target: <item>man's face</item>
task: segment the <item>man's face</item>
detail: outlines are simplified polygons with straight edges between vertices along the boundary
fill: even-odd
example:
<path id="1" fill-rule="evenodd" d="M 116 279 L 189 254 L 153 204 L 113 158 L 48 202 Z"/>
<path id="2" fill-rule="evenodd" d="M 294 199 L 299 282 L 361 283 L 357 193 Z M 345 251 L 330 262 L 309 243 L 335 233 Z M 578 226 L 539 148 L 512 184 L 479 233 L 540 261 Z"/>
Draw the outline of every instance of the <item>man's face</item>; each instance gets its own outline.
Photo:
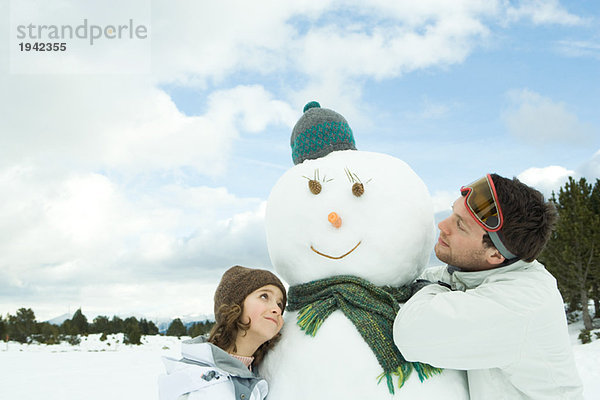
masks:
<path id="1" fill-rule="evenodd" d="M 437 258 L 446 263 L 468 271 L 475 271 L 489 269 L 495 267 L 487 262 L 487 254 L 490 249 L 484 247 L 482 240 L 483 236 L 486 232 L 474 219 L 468 211 L 465 204 L 464 197 L 460 196 L 454 203 L 452 208 L 454 213 L 437 225 L 440 230 L 439 239 L 435 246 L 435 251 Z"/>

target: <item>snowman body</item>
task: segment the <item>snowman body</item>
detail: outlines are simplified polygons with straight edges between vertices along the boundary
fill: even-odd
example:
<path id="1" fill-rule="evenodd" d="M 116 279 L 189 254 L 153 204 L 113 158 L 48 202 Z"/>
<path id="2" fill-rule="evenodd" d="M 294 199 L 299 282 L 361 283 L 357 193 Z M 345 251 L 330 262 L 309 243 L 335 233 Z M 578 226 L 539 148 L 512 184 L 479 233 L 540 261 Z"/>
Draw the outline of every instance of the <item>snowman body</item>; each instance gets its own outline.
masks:
<path id="1" fill-rule="evenodd" d="M 403 286 L 412 282 L 421 272 L 428 260 L 434 237 L 434 227 L 431 200 L 425 185 L 405 162 L 385 154 L 346 150 L 332 152 L 324 157 L 305 161 L 288 170 L 275 185 L 268 200 L 266 214 L 267 241 L 271 260 L 276 270 L 291 286 L 341 275 L 353 275 L 379 286 Z M 383 371 L 374 354 L 353 324 L 341 311 L 337 310 L 326 319 L 314 337 L 306 334 L 296 323 L 297 311 L 286 312 L 282 338 L 261 365 L 260 373 L 269 381 L 269 400 L 322 399 L 468 399 L 468 389 L 464 372 L 447 370 L 422 382 L 414 371 L 401 389 L 394 378 L 395 396 L 389 392 L 385 378 L 378 384 L 378 378 Z"/>

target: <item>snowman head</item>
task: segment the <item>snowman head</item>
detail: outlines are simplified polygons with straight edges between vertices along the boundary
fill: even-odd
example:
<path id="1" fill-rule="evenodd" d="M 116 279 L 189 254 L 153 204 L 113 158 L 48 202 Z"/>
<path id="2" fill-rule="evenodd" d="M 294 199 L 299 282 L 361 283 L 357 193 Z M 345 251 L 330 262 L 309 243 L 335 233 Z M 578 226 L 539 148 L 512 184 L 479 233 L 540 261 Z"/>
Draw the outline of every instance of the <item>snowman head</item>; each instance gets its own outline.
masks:
<path id="1" fill-rule="evenodd" d="M 352 133 L 348 126 L 351 141 L 345 132 L 335 138 L 327 137 L 327 130 L 317 139 L 332 149 L 328 154 L 312 157 L 310 150 L 307 156 L 299 157 L 297 164 L 283 175 L 273 188 L 268 201 L 266 213 L 267 243 L 271 260 L 277 272 L 291 285 L 341 275 L 351 275 L 363 278 L 377 285 L 399 286 L 410 282 L 417 277 L 427 263 L 433 243 L 434 229 L 431 199 L 423 182 L 405 162 L 385 154 L 343 149 L 355 147 Z M 307 145 L 322 153 L 320 146 Z M 302 138 L 306 143 L 312 139 Z"/>

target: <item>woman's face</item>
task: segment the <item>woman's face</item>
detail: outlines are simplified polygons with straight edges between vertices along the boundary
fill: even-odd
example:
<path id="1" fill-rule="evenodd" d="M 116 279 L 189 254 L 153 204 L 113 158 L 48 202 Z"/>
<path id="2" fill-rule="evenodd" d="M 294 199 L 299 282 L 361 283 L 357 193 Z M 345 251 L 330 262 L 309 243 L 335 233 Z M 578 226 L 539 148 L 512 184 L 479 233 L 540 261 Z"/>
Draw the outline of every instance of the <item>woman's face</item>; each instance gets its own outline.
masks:
<path id="1" fill-rule="evenodd" d="M 249 294 L 244 301 L 241 320 L 244 324 L 250 322 L 250 327 L 245 335 L 246 338 L 260 343 L 259 345 L 273 338 L 281 329 L 283 325 L 282 311 L 284 306 L 283 303 L 283 294 L 279 288 L 273 285 L 266 285 Z"/>

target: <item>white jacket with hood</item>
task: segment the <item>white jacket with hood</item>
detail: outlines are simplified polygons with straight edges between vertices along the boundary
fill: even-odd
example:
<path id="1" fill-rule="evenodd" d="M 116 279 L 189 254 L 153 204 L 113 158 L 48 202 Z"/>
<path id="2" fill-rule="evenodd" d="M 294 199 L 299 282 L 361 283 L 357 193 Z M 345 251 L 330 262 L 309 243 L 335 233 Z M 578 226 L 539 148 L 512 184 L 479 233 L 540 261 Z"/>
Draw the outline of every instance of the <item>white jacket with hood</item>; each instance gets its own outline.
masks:
<path id="1" fill-rule="evenodd" d="M 264 400 L 268 392 L 267 382 L 254 374 L 240 361 L 232 357 L 226 352 L 214 345 L 205 341 L 202 336 L 182 342 L 182 359 L 163 358 L 167 373 L 159 377 L 159 400 L 166 400 Z"/>
<path id="2" fill-rule="evenodd" d="M 451 266 L 436 267 L 426 270 L 420 278 L 435 282 L 447 283 L 450 288 L 437 284 L 428 285 L 415 294 L 401 309 L 394 322 L 394 341 L 407 360 L 424 362 L 439 367 L 467 371 L 471 399 L 582 399 L 582 385 L 576 369 L 568 332 L 563 300 L 558 290 L 554 277 L 538 262 L 518 261 L 510 265 L 486 271 L 466 272 Z"/>

